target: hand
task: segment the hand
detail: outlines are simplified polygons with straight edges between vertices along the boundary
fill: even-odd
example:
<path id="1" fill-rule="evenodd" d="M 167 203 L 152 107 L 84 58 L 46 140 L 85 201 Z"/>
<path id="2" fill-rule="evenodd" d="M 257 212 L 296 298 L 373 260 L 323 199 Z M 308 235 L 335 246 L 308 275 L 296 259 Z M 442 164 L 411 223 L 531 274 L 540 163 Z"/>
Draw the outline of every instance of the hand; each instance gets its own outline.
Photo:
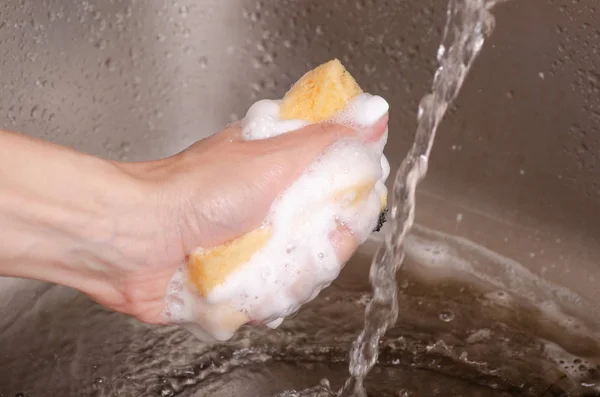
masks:
<path id="1" fill-rule="evenodd" d="M 210 248 L 236 238 L 259 226 L 267 214 L 271 204 L 327 146 L 342 138 L 378 140 L 387 125 L 387 117 L 370 130 L 359 133 L 350 128 L 331 124 L 316 124 L 267 140 L 243 141 L 237 124 L 229 126 L 223 131 L 200 141 L 181 153 L 163 160 L 137 163 L 108 162 L 52 145 L 5 133 L 0 139 L 15 154 L 0 161 L 0 193 L 8 192 L 8 198 L 23 203 L 23 214 L 0 200 L 0 229 L 14 232 L 4 239 L 9 250 L 0 253 L 0 275 L 32 278 L 66 285 L 79 290 L 111 309 L 131 315 L 147 323 L 161 323 L 167 284 L 178 267 L 184 263 L 188 254 L 198 247 Z M 346 262 L 357 248 L 352 234 L 341 228 L 331 236 L 341 262 Z M 21 174 L 2 173 L 3 170 L 14 170 L 21 160 L 25 165 Z"/>
<path id="2" fill-rule="evenodd" d="M 240 137 L 240 128 L 233 124 L 221 132 L 198 142 L 177 156 L 157 162 L 119 165 L 140 180 L 149 180 L 155 209 L 138 217 L 149 217 L 150 224 L 143 223 L 129 233 L 141 235 L 148 231 L 145 246 L 137 242 L 117 243 L 138 266 L 122 278 L 123 286 L 117 300 L 110 300 L 105 297 L 96 297 L 100 302 L 120 311 L 132 314 L 143 321 L 153 323 L 160 322 L 166 285 L 174 272 L 185 261 L 186 255 L 198 247 L 210 248 L 245 234 L 260 225 L 266 216 L 274 199 L 301 174 L 310 163 L 337 139 L 356 136 L 356 131 L 344 126 L 329 124 L 315 124 L 300 130 L 269 139 L 257 141 L 243 141 Z M 340 261 L 346 262 L 357 248 L 352 234 L 341 228 L 330 237 L 337 247 Z M 386 118 L 361 137 L 366 140 L 376 140 L 384 132 L 387 122 Z"/>

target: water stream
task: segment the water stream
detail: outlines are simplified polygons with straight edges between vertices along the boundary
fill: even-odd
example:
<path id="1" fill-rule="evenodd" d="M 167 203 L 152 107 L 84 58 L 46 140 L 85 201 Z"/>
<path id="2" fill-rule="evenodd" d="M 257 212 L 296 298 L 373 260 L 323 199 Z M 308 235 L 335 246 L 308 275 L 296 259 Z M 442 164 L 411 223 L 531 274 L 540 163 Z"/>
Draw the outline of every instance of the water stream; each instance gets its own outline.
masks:
<path id="1" fill-rule="evenodd" d="M 432 92 L 424 97 L 419 104 L 418 125 L 413 145 L 397 172 L 391 196 L 390 227 L 384 242 L 374 256 L 370 273 L 370 280 L 373 287 L 373 297 L 365 310 L 365 327 L 354 343 L 350 355 L 350 377 L 339 395 L 343 397 L 363 397 L 367 395 L 362 382 L 378 360 L 379 343 L 388 328 L 396 323 L 398 315 L 397 286 L 395 276 L 404 259 L 404 239 L 413 226 L 415 207 L 415 193 L 417 185 L 426 175 L 429 157 L 438 127 L 448 107 L 458 95 L 459 91 L 470 68 L 480 52 L 486 38 L 494 29 L 494 19 L 489 10 L 499 1 L 495 0 L 450 0 L 447 11 L 447 19 L 443 36 L 437 55 L 439 66 L 434 77 Z"/>

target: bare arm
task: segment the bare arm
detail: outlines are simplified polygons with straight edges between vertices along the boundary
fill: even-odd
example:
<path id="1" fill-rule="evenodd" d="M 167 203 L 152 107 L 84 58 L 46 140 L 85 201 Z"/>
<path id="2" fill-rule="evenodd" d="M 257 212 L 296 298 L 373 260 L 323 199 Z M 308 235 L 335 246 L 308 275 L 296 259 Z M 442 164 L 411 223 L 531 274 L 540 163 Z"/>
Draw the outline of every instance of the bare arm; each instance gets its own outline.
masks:
<path id="1" fill-rule="evenodd" d="M 102 266 L 119 255 L 110 244 L 118 232 L 115 216 L 141 200 L 139 186 L 113 163 L 60 146 L 18 134 L 0 131 L 0 275 L 37 279 L 62 284 L 83 290 L 93 295 L 106 293 L 105 289 L 112 288 L 107 280 L 106 267 Z"/>
<path id="2" fill-rule="evenodd" d="M 260 225 L 280 192 L 292 183 L 324 149 L 339 138 L 355 136 L 355 130 L 331 124 L 316 124 L 302 129 L 265 140 L 243 141 L 238 126 L 233 126 L 198 142 L 179 154 L 159 161 L 135 163 L 120 163 L 102 159 L 67 148 L 17 134 L 0 131 L 0 275 L 41 280 L 63 285 L 79 290 L 111 309 L 129 314 L 149 323 L 161 323 L 167 284 L 177 269 L 185 263 L 188 254 L 197 247 L 213 247 L 238 237 Z M 354 237 L 348 232 L 340 232 L 335 238 L 337 248 L 343 257 L 349 257 L 356 248 Z M 386 117 L 364 135 L 365 139 L 375 139 L 383 133 L 387 122 Z"/>

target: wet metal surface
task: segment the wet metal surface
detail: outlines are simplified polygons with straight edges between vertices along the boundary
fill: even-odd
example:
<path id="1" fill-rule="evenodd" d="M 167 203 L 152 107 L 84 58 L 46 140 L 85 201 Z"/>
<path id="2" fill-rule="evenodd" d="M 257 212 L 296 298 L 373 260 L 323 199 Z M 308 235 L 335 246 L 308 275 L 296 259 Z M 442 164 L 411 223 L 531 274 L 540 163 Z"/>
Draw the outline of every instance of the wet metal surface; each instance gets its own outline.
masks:
<path id="1" fill-rule="evenodd" d="M 600 116 L 600 13 L 595 0 L 515 0 L 496 8 L 497 26 L 470 74 L 457 103 L 442 124 L 432 156 L 429 174 L 418 196 L 417 224 L 480 244 L 498 255 L 476 253 L 466 244 L 417 232 L 407 264 L 399 275 L 401 310 L 398 326 L 387 336 L 381 363 L 371 377 L 369 389 L 376 396 L 477 395 L 559 396 L 566 391 L 581 392 L 581 383 L 596 383 L 598 317 L 600 237 Z M 309 68 L 332 57 L 339 57 L 366 90 L 384 96 L 391 104 L 390 139 L 386 152 L 393 168 L 401 162 L 414 132 L 417 102 L 430 86 L 446 3 L 433 1 L 169 1 L 9 1 L 0 4 L 0 49 L 2 53 L 0 128 L 24 132 L 98 155 L 124 160 L 150 159 L 170 155 L 237 118 L 259 97 L 280 97 L 297 77 Z M 362 324 L 364 304 L 368 296 L 368 246 L 347 267 L 339 281 L 278 331 L 246 330 L 229 344 L 214 347 L 200 344 L 183 331 L 169 327 L 152 327 L 104 310 L 73 291 L 26 282 L 0 279 L 0 396 L 95 395 L 273 396 L 288 389 L 314 387 L 327 377 L 335 390 L 347 376 L 346 351 Z M 545 280 L 569 290 L 553 290 L 533 280 Z M 528 289 L 534 296 L 518 296 Z"/>

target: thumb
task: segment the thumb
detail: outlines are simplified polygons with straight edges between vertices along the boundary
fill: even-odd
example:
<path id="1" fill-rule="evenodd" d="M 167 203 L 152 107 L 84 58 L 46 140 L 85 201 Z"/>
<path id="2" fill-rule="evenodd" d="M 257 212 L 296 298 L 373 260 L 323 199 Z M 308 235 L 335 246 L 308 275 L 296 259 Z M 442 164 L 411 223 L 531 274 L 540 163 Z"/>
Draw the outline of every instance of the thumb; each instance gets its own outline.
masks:
<path id="1" fill-rule="evenodd" d="M 368 142 L 376 141 L 384 134 L 388 121 L 388 115 L 386 114 L 370 127 L 358 130 L 349 126 L 325 122 L 312 124 L 302 128 L 267 139 L 252 141 L 256 149 L 271 161 L 274 161 L 269 154 L 279 157 L 280 165 L 284 166 L 280 171 L 287 170 L 286 175 L 293 178 L 297 177 L 310 164 L 330 145 L 343 138 L 356 138 Z"/>
<path id="2" fill-rule="evenodd" d="M 284 189 L 303 173 L 306 168 L 328 147 L 337 141 L 344 138 L 356 138 L 368 142 L 379 139 L 386 130 L 388 119 L 387 114 L 372 126 L 363 130 L 357 130 L 345 125 L 330 123 L 318 123 L 309 125 L 300 129 L 276 136 L 268 139 L 252 141 L 252 143 L 267 163 L 269 168 L 274 172 L 279 185 L 277 190 Z"/>
<path id="3" fill-rule="evenodd" d="M 300 129 L 283 134 L 266 140 L 256 141 L 264 143 L 272 150 L 279 147 L 280 150 L 291 147 L 298 149 L 304 149 L 319 154 L 328 146 L 332 144 L 336 141 L 343 138 L 355 137 L 366 142 L 370 142 L 378 140 L 385 133 L 389 118 L 387 113 L 372 125 L 368 127 L 364 127 L 357 130 L 349 126 L 327 122 L 312 124 Z"/>
<path id="4" fill-rule="evenodd" d="M 357 131 L 347 126 L 330 123 L 317 123 L 286 133 L 268 139 L 255 141 L 259 145 L 267 152 L 285 152 L 296 155 L 287 161 L 293 161 L 301 159 L 313 159 L 325 150 L 329 146 L 338 140 L 344 138 L 357 137 Z"/>
<path id="5" fill-rule="evenodd" d="M 254 146 L 253 153 L 258 154 L 259 162 L 255 163 L 262 171 L 264 181 L 268 181 L 273 193 L 277 194 L 292 184 L 320 154 L 324 152 L 326 148 L 342 138 L 349 138 L 357 136 L 357 132 L 352 128 L 340 125 L 325 123 L 318 123 L 268 139 L 247 142 Z"/>

